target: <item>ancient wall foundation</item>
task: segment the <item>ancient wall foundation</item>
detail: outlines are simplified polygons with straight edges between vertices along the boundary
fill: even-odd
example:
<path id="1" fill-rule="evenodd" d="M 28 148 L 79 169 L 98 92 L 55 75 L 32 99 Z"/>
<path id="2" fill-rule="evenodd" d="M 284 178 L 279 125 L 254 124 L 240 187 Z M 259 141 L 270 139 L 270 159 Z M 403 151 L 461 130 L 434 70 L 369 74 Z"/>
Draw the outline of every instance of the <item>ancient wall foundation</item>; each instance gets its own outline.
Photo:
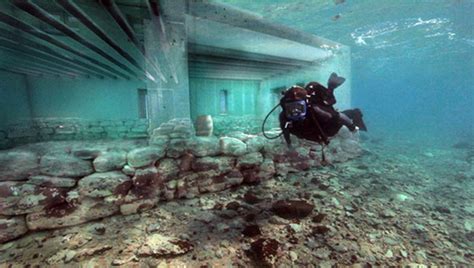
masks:
<path id="1" fill-rule="evenodd" d="M 295 139 L 295 149 L 289 152 L 282 140 L 267 140 L 261 136 L 236 132 L 220 137 L 195 137 L 191 121 L 174 119 L 154 130 L 150 140 L 80 141 L 44 142 L 26 145 L 0 152 L 0 243 L 14 239 L 28 232 L 66 227 L 117 214 L 131 214 L 155 207 L 164 201 L 182 198 L 193 198 L 206 193 L 220 191 L 244 184 L 253 184 L 292 172 L 307 170 L 321 165 L 321 146 L 317 144 L 300 142 Z M 357 156 L 361 153 L 357 134 L 351 133 L 344 127 L 325 150 L 327 159 L 331 162 L 341 162 Z"/>
<path id="2" fill-rule="evenodd" d="M 125 139 L 148 138 L 148 133 L 149 121 L 146 119 L 107 120 L 89 120 L 77 118 L 36 118 L 36 119 L 20 121 L 17 123 L 8 125 L 4 129 L 0 129 L 0 149 L 3 149 L 26 143 L 45 141 L 78 140 L 111 139 Z"/>

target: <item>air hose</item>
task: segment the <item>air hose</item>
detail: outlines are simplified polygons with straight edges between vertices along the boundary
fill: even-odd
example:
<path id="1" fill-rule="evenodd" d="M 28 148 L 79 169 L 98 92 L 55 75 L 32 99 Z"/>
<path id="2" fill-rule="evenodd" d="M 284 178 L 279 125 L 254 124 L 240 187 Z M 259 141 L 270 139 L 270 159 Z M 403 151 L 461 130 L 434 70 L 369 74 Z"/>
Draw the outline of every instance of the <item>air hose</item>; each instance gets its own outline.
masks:
<path id="1" fill-rule="evenodd" d="M 283 135 L 283 131 L 279 134 L 276 136 L 271 137 L 269 136 L 265 133 L 265 129 L 264 127 L 266 122 L 269 117 L 280 105 L 281 104 L 277 104 L 266 116 L 262 124 L 262 133 L 265 138 L 270 139 L 276 139 Z"/>

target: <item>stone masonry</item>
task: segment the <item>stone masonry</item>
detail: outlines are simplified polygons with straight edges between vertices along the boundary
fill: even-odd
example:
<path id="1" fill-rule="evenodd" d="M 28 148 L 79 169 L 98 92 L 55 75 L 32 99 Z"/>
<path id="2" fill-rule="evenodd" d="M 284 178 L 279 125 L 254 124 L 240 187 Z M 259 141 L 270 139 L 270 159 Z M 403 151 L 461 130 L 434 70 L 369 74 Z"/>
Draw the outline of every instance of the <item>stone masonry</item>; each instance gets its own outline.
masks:
<path id="1" fill-rule="evenodd" d="M 261 181 L 312 168 L 321 165 L 321 145 L 311 143 L 301 142 L 294 138 L 295 149 L 289 152 L 282 139 L 268 140 L 259 135 L 246 134 L 242 132 L 229 133 L 225 136 L 199 137 L 195 136 L 191 121 L 187 119 L 175 119 L 155 129 L 149 141 L 111 141 L 107 142 L 91 141 L 44 142 L 17 147 L 13 149 L 0 151 L 0 243 L 14 239 L 28 232 L 66 227 L 117 214 L 128 215 L 155 207 L 162 201 L 184 198 L 193 198 L 205 193 L 221 191 L 244 184 L 257 184 Z M 329 162 L 342 162 L 360 155 L 361 151 L 358 140 L 358 133 L 352 134 L 344 127 L 325 150 Z"/>

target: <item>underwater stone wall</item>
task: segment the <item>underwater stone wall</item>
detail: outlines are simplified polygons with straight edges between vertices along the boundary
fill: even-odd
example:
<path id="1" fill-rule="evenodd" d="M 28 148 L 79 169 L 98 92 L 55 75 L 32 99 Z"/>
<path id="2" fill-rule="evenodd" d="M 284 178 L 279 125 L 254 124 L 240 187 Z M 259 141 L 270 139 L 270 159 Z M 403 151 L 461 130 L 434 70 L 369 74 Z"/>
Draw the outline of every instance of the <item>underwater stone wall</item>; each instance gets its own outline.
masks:
<path id="1" fill-rule="evenodd" d="M 109 120 L 89 120 L 77 118 L 38 118 L 31 120 L 27 120 L 8 125 L 4 130 L 0 130 L 0 149 L 8 148 L 16 145 L 34 142 L 43 141 L 74 140 L 86 140 L 110 138 L 130 139 L 135 138 L 148 138 L 148 133 L 149 121 L 145 119 Z"/>
<path id="2" fill-rule="evenodd" d="M 155 129 L 148 144 L 138 142 L 119 145 L 113 144 L 87 143 L 83 142 L 74 147 L 74 142 L 51 142 L 25 146 L 0 152 L 0 243 L 14 239 L 28 232 L 66 227 L 117 214 L 132 214 L 157 206 L 162 201 L 184 198 L 193 198 L 206 193 L 220 191 L 243 184 L 255 184 L 272 178 L 277 175 L 285 175 L 290 172 L 296 172 L 319 166 L 321 161 L 321 146 L 311 143 L 302 143 L 294 138 L 295 150 L 289 152 L 281 139 L 267 140 L 261 136 L 235 132 L 225 137 L 195 137 L 191 121 L 185 119 L 168 122 Z M 344 127 L 337 136 L 326 149 L 326 156 L 330 162 L 341 162 L 357 156 L 361 153 L 357 134 L 352 134 Z M 64 147 L 54 148 L 54 144 L 63 144 Z"/>
<path id="3" fill-rule="evenodd" d="M 259 117 L 251 115 L 236 116 L 226 115 L 220 115 L 218 116 L 213 116 L 214 133 L 218 136 L 237 131 L 241 131 L 246 133 L 255 134 L 261 132 L 261 127 L 263 119 Z"/>

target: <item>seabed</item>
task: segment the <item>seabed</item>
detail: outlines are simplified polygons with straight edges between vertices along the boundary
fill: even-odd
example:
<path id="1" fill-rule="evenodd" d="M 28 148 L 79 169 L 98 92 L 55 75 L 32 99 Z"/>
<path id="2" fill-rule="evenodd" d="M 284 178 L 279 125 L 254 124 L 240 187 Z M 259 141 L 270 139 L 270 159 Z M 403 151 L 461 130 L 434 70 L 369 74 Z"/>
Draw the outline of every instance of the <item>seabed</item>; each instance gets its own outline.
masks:
<path id="1" fill-rule="evenodd" d="M 41 267 L 47 265 L 75 267 L 105 267 L 110 266 L 143 267 L 328 267 L 339 265 L 356 267 L 389 266 L 404 266 L 413 267 L 470 266 L 474 261 L 474 240 L 473 147 L 428 149 L 406 142 L 390 143 L 382 140 L 366 139 L 363 143 L 364 153 L 360 157 L 350 161 L 281 176 L 253 185 L 242 186 L 189 199 L 161 202 L 156 208 L 127 216 L 121 215 L 62 229 L 32 233 L 0 246 L 1 267 Z M 276 200 L 292 200 L 285 204 Z"/>

